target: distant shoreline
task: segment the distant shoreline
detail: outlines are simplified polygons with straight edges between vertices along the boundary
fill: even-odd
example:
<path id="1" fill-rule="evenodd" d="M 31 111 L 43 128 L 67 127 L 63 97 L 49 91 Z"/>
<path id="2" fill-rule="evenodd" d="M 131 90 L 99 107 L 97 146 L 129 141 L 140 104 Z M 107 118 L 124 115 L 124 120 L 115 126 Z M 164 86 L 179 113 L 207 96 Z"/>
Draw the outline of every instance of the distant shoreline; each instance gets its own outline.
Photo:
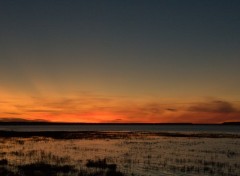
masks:
<path id="1" fill-rule="evenodd" d="M 197 132 L 192 133 L 184 132 L 158 132 L 130 131 L 33 131 L 29 132 L 21 131 L 8 131 L 0 130 L 0 138 L 9 138 L 16 137 L 21 138 L 42 137 L 49 138 L 66 140 L 67 139 L 126 139 L 134 137 L 140 138 L 149 137 L 179 137 L 198 138 L 240 138 L 240 134 L 223 133 Z"/>
<path id="2" fill-rule="evenodd" d="M 192 123 L 75 123 L 57 122 L 0 122 L 0 125 L 4 126 L 7 125 L 218 125 L 216 126 L 223 125 L 240 125 L 240 122 L 226 122 L 218 124 L 200 123 L 202 124 Z"/>

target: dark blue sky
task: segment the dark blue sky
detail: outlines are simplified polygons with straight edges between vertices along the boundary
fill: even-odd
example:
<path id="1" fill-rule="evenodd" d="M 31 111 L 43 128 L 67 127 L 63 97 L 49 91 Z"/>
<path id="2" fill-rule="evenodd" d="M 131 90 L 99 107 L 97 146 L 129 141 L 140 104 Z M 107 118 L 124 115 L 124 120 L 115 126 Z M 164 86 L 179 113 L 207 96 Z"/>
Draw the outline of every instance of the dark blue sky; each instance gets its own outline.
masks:
<path id="1" fill-rule="evenodd" d="M 101 0 L 90 1 L 70 0 L 10 0 L 0 0 L 0 69 L 1 89 L 5 91 L 18 91 L 36 95 L 43 91 L 67 92 L 78 91 L 90 91 L 118 95 L 155 96 L 161 98 L 203 97 L 207 96 L 234 99 L 240 99 L 240 68 L 240 1 L 236 0 L 198 0 L 168 0 L 164 1 L 156 0 L 111 0 L 107 1 Z"/>

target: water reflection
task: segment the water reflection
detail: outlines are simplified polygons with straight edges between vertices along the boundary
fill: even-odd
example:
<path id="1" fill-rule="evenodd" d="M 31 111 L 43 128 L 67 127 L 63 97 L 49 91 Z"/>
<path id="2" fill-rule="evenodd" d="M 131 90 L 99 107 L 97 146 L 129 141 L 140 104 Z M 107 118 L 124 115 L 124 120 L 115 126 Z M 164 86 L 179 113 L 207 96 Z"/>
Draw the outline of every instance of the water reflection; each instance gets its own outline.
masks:
<path id="1" fill-rule="evenodd" d="M 107 171 L 103 172 L 101 168 L 87 167 L 88 160 L 95 161 L 106 161 L 110 165 L 116 165 L 117 171 L 127 175 L 180 175 L 184 174 L 197 175 L 228 175 L 237 176 L 240 171 L 240 138 L 202 138 L 180 137 L 166 137 L 140 134 L 142 135 L 125 138 L 126 137 L 115 139 L 108 138 L 94 139 L 55 139 L 44 137 L 14 138 L 0 138 L 0 166 L 3 174 L 3 168 L 6 168 L 12 172 L 26 174 L 25 169 L 35 163 L 42 163 L 34 167 L 46 167 L 52 169 L 64 169 L 60 167 L 71 167 L 70 172 L 61 172 L 61 175 L 74 175 L 78 176 L 84 172 L 93 172 L 91 173 L 101 172 L 106 175 Z"/>

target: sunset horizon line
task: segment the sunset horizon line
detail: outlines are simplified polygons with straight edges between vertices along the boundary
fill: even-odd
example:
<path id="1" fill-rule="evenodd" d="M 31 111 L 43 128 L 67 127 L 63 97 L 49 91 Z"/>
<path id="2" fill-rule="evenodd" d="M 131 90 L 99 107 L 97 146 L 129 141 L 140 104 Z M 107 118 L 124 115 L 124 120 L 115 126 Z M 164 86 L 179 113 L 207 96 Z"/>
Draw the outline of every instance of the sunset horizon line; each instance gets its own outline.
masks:
<path id="1" fill-rule="evenodd" d="M 227 121 L 216 123 L 203 123 L 185 122 L 73 122 L 55 121 L 50 121 L 42 120 L 44 121 L 38 120 L 29 120 L 25 119 L 21 121 L 7 121 L 7 119 L 4 120 L 6 121 L 2 121 L 2 119 L 0 119 L 0 124 L 3 125 L 9 125 L 7 124 L 14 125 L 240 125 L 240 121 Z"/>

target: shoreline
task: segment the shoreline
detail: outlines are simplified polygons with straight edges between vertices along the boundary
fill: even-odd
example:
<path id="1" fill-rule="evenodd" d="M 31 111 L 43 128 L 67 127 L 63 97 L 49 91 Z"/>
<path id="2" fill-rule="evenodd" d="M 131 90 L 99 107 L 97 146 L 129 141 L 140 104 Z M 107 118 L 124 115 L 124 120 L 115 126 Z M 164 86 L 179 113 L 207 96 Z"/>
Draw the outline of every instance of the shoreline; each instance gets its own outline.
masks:
<path id="1" fill-rule="evenodd" d="M 199 132 L 160 132 L 138 131 L 34 131 L 28 132 L 30 131 L 12 131 L 0 130 L 0 138 L 12 138 L 16 137 L 21 138 L 42 137 L 56 139 L 110 139 L 127 139 L 134 138 L 155 137 L 174 137 L 199 138 L 240 138 L 240 134 L 233 133 L 229 133 Z"/>
<path id="2" fill-rule="evenodd" d="M 77 123 L 73 122 L 43 122 L 25 121 L 18 121 L 20 122 L 12 121 L 14 122 L 6 121 L 0 121 L 0 126 L 6 126 L 11 125 L 15 126 L 22 125 L 42 125 L 46 126 L 59 125 L 70 125 L 68 126 L 77 125 L 99 125 L 97 126 L 106 125 L 128 125 L 126 126 L 133 125 L 131 126 L 139 125 L 162 126 L 170 126 L 168 125 L 181 126 L 200 126 L 204 125 L 205 126 L 223 126 L 227 125 L 234 126 L 240 126 L 240 122 L 232 122 L 214 123 L 187 123 L 189 122 L 183 123 L 87 123 L 81 122 Z"/>

